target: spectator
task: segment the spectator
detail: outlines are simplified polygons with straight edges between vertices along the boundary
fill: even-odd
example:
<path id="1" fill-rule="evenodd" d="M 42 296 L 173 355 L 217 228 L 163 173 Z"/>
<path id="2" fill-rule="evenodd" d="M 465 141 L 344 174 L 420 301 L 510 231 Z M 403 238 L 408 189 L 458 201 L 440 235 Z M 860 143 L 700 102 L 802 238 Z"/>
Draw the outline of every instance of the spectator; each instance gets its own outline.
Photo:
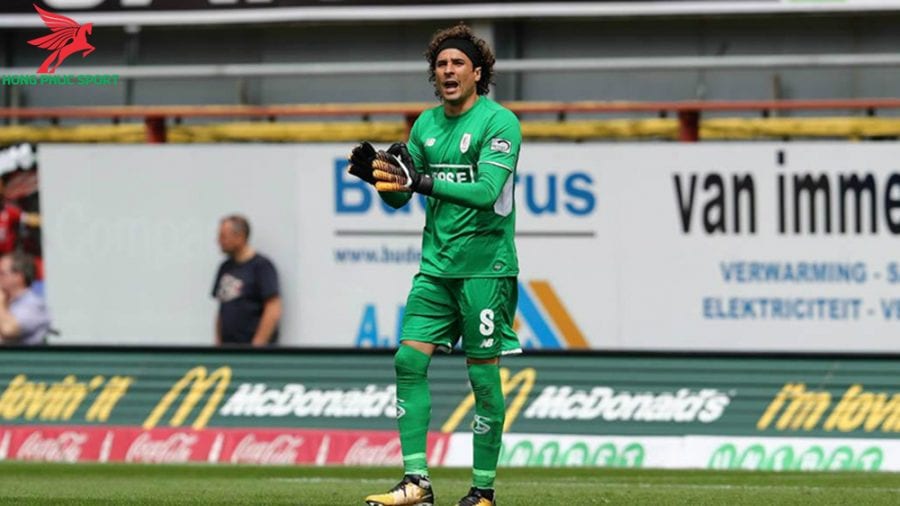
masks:
<path id="1" fill-rule="evenodd" d="M 215 341 L 217 345 L 249 345 L 261 347 L 277 343 L 278 325 L 282 311 L 277 272 L 272 262 L 249 246 L 250 224 L 244 216 L 232 215 L 221 219 L 218 240 L 221 249 L 228 257 L 219 267 L 215 280 L 212 294 L 220 303 L 215 323 Z"/>
<path id="2" fill-rule="evenodd" d="M 0 338 L 4 344 L 25 345 L 38 345 L 45 344 L 45 339 L 50 329 L 50 318 L 44 300 L 30 289 L 35 276 L 35 266 L 33 257 L 23 253 L 17 252 L 3 255 L 0 259 Z"/>
<path id="3" fill-rule="evenodd" d="M 16 249 L 20 224 L 32 227 L 39 227 L 41 222 L 39 213 L 23 212 L 20 208 L 7 200 L 6 195 L 5 180 L 0 177 L 0 254 L 10 253 Z"/>

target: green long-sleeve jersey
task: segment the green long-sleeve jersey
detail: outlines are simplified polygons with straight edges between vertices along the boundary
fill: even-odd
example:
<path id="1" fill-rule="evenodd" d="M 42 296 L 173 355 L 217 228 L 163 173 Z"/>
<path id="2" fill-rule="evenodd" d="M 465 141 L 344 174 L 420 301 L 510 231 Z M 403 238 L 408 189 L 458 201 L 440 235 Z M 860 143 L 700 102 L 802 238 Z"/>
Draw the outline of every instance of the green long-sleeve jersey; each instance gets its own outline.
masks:
<path id="1" fill-rule="evenodd" d="M 420 273 L 450 278 L 514 276 L 518 274 L 518 260 L 514 241 L 515 229 L 514 179 L 521 143 L 521 127 L 516 115 L 498 103 L 485 97 L 479 97 L 470 109 L 457 117 L 447 117 L 443 105 L 424 111 L 414 123 L 407 146 L 417 169 L 434 177 L 433 193 L 427 200 Z M 410 198 L 409 193 L 384 193 L 381 198 L 395 207 L 403 206 Z"/>

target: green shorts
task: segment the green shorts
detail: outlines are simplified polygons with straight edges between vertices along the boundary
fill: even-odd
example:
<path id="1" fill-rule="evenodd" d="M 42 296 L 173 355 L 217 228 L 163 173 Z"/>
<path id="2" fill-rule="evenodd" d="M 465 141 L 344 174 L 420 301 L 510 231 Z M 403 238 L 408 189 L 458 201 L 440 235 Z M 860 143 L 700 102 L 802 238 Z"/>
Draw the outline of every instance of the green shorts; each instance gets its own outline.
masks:
<path id="1" fill-rule="evenodd" d="M 401 339 L 431 343 L 449 353 L 461 338 L 466 357 L 481 359 L 495 358 L 503 354 L 521 353 L 521 347 L 513 327 L 518 295 L 516 277 L 482 278 L 441 278 L 419 273 L 414 277 L 403 317 Z"/>

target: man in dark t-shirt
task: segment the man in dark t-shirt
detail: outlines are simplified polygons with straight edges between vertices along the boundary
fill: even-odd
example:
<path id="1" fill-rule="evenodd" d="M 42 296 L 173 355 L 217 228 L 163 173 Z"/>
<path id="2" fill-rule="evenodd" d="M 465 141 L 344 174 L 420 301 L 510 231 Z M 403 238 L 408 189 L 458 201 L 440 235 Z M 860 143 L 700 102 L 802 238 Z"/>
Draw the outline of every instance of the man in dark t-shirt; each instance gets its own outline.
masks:
<path id="1" fill-rule="evenodd" d="M 255 251 L 248 243 L 250 228 L 248 220 L 241 215 L 230 215 L 221 220 L 218 239 L 221 249 L 228 257 L 219 267 L 211 293 L 220 303 L 215 325 L 215 340 L 217 345 L 251 345 L 255 347 L 265 347 L 278 341 L 278 324 L 282 310 L 277 273 L 273 264 L 269 259 Z"/>

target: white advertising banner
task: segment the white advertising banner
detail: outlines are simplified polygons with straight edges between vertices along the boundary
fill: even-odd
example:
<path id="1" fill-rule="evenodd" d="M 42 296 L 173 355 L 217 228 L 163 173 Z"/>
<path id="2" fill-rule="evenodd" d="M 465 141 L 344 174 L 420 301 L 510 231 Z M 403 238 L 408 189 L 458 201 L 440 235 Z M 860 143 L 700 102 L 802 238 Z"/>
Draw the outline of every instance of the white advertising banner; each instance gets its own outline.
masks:
<path id="1" fill-rule="evenodd" d="M 505 467 L 608 467 L 651 468 L 683 467 L 675 465 L 677 460 L 684 461 L 685 456 L 680 453 L 683 448 L 684 436 L 605 436 L 583 435 L 527 434 L 509 433 L 504 435 L 498 465 Z M 451 435 L 444 462 L 445 466 L 466 467 L 472 466 L 472 432 L 459 432 Z"/>
<path id="2" fill-rule="evenodd" d="M 839 143 L 615 144 L 525 143 L 518 169 L 516 197 L 520 267 L 517 329 L 525 348 L 894 352 L 900 343 L 900 256 L 896 248 L 900 231 L 900 146 L 890 143 Z M 257 224 L 254 243 L 274 258 L 282 274 L 286 306 L 281 343 L 294 346 L 383 347 L 396 345 L 405 299 L 419 262 L 425 200 L 418 195 L 401 211 L 386 207 L 372 188 L 345 173 L 347 145 L 323 144 L 286 146 L 43 146 L 39 152 L 49 303 L 62 322 L 62 335 L 91 342 L 209 342 L 212 305 L 208 293 L 219 257 L 213 239 L 218 216 L 244 209 Z M 100 243 L 84 233 L 96 230 Z M 98 248 L 71 248 L 84 242 Z M 151 233 L 171 230 L 171 237 Z"/>
<path id="3" fill-rule="evenodd" d="M 656 349 L 853 351 L 897 351 L 900 340 L 900 302 L 897 289 L 900 273 L 896 248 L 900 224 L 900 174 L 895 169 L 900 149 L 896 144 L 833 144 L 652 146 L 605 149 L 595 154 L 607 164 L 601 171 L 601 223 L 601 234 L 616 243 L 613 261 L 617 275 L 614 285 L 619 303 L 616 313 L 604 313 L 618 322 L 613 347 Z M 594 346 L 606 346 L 606 336 L 591 334 Z"/>
<path id="4" fill-rule="evenodd" d="M 845 351 L 895 351 L 900 343 L 900 299 L 895 285 L 900 281 L 900 260 L 895 252 L 900 225 L 900 173 L 891 169 L 900 157 L 900 147 L 892 144 L 715 144 L 679 145 L 531 144 L 523 148 L 517 188 L 518 245 L 521 266 L 518 328 L 525 347 L 696 350 Z M 358 347 L 395 343 L 401 309 L 414 267 L 423 215 L 419 199 L 400 212 L 387 211 L 368 187 L 350 180 L 335 168 L 331 230 L 304 223 L 303 238 L 319 232 L 315 244 L 333 244 L 334 252 L 315 247 L 317 272 L 336 281 L 321 285 L 326 292 L 309 301 L 316 314 L 333 314 L 336 297 L 357 308 L 308 330 L 308 336 L 351 335 Z"/>
<path id="5" fill-rule="evenodd" d="M 806 438 L 774 438 L 711 436 L 690 435 L 686 436 L 615 436 L 526 434 L 504 434 L 498 465 L 502 467 L 593 467 L 740 470 L 774 471 L 900 471 L 900 443 L 892 439 Z M 443 465 L 455 467 L 468 467 L 472 465 L 472 433 L 453 433 L 450 438 Z"/>
<path id="6" fill-rule="evenodd" d="M 216 243 L 220 218 L 233 213 L 243 213 L 251 222 L 251 244 L 272 260 L 278 269 L 285 312 L 281 321 L 282 343 L 299 334 L 297 315 L 298 272 L 295 268 L 297 253 L 297 200 L 295 179 L 301 155 L 294 146 L 166 145 L 40 145 L 38 150 L 43 246 L 47 300 L 58 335 L 51 344 L 213 345 L 216 302 L 211 293 L 218 264 L 225 259 Z"/>

